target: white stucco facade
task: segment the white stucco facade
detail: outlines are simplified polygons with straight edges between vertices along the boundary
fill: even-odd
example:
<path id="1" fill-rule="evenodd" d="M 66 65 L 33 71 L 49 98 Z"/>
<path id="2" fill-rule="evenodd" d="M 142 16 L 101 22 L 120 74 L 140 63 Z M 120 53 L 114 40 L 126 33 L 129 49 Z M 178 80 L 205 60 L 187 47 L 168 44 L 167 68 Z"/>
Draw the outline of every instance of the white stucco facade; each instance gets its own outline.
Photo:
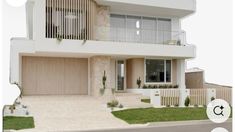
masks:
<path id="1" fill-rule="evenodd" d="M 106 31 L 96 31 L 96 39 L 92 40 L 76 40 L 64 39 L 60 41 L 55 38 L 46 38 L 45 28 L 46 26 L 46 9 L 45 11 L 46 0 L 28 0 L 26 7 L 27 19 L 27 38 L 11 38 L 11 65 L 10 79 L 11 83 L 16 82 L 21 83 L 21 56 L 37 56 L 60 57 L 81 57 L 89 59 L 96 56 L 104 56 L 112 58 L 122 58 L 126 59 L 131 58 L 144 58 L 148 57 L 155 58 L 177 59 L 177 83 L 181 89 L 185 89 L 185 59 L 195 58 L 196 54 L 196 46 L 186 43 L 186 36 L 185 32 L 182 40 L 185 45 L 163 44 L 133 43 L 135 42 L 113 42 L 106 39 L 109 36 Z M 181 19 L 186 16 L 195 12 L 195 0 L 178 0 L 178 2 L 173 2 L 170 0 L 151 0 L 147 2 L 142 0 L 133 0 L 129 1 L 121 0 L 96 0 L 99 8 L 98 13 L 99 17 L 96 18 L 96 27 L 101 25 L 108 27 L 110 26 L 109 15 L 112 13 L 126 14 L 156 17 L 167 18 L 171 20 L 171 30 L 181 32 Z M 91 82 L 90 86 L 94 92 L 94 85 L 98 82 Z M 141 10 L 135 12 L 135 7 L 141 7 Z M 121 10 L 121 5 L 127 5 L 122 12 Z M 105 23 L 101 23 L 104 18 Z M 153 11 L 159 13 L 153 14 Z M 90 80 L 97 80 L 93 78 Z M 119 6 L 120 10 L 117 10 Z"/>

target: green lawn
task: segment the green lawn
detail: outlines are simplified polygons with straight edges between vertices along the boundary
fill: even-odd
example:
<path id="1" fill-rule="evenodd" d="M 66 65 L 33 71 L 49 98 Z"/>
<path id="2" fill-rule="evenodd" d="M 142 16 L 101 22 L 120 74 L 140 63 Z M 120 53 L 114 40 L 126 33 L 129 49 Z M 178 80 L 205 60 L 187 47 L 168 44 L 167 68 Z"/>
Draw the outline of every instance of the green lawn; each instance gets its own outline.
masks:
<path id="1" fill-rule="evenodd" d="M 4 130 L 11 129 L 18 130 L 23 129 L 34 128 L 34 121 L 33 117 L 19 117 L 5 116 L 7 117 L 3 117 L 3 128 Z"/>
<path id="2" fill-rule="evenodd" d="M 123 120 L 130 124 L 144 124 L 150 122 L 155 122 L 174 121 L 195 120 L 199 120 L 208 119 L 207 115 L 206 114 L 206 108 L 140 108 L 138 109 L 131 109 L 119 111 L 115 111 L 111 113 L 114 115 L 114 116 Z"/>
<path id="3" fill-rule="evenodd" d="M 150 99 L 141 99 L 141 102 L 148 103 L 150 103 Z"/>

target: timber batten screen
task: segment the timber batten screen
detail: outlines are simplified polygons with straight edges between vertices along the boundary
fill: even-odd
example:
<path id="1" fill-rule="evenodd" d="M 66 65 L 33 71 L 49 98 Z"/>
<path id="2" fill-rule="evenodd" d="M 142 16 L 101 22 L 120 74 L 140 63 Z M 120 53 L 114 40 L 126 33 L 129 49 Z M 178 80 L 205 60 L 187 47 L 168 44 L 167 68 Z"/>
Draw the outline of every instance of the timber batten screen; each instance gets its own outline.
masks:
<path id="1" fill-rule="evenodd" d="M 46 38 L 52 38 L 69 39 L 90 40 L 94 39 L 94 30 L 96 18 L 96 4 L 94 0 L 46 0 L 46 34 Z"/>

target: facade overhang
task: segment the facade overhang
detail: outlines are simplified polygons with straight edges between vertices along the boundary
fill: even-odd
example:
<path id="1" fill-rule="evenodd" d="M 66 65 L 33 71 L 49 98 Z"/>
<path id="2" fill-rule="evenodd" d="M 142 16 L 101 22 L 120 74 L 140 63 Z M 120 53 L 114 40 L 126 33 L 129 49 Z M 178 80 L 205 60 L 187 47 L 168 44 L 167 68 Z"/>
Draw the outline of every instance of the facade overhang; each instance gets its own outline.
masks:
<path id="1" fill-rule="evenodd" d="M 195 12 L 196 8 L 196 1 L 194 0 L 179 0 L 175 1 L 169 0 L 147 0 L 149 1 L 143 0 L 96 0 L 96 2 L 100 5 L 105 5 L 110 7 L 110 11 L 113 13 L 126 14 L 136 15 L 149 16 L 157 16 L 172 17 L 176 17 L 181 18 L 189 15 Z"/>
<path id="2" fill-rule="evenodd" d="M 19 54 L 20 53 L 24 54 L 25 53 L 51 53 L 57 56 L 62 55 L 62 56 L 69 55 L 79 55 L 84 57 L 87 56 L 87 57 L 100 55 L 111 56 L 134 57 L 153 57 L 172 58 L 176 58 L 189 59 L 194 58 L 196 53 L 196 49 L 194 45 L 181 46 L 173 45 L 154 44 L 134 43 L 115 42 L 107 41 L 92 41 L 88 40 L 84 42 L 83 40 L 62 40 L 60 43 L 58 40 L 54 39 L 45 39 L 40 41 L 22 40 L 12 40 L 12 50 L 17 50 Z M 23 50 L 20 49 L 22 48 Z"/>

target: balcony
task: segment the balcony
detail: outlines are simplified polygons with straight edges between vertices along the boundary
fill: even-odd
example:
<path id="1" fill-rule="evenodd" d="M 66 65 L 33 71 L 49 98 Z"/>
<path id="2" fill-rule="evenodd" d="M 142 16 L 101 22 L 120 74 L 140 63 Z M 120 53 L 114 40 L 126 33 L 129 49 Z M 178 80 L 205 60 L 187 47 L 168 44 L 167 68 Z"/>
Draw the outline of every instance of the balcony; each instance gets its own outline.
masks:
<path id="1" fill-rule="evenodd" d="M 46 13 L 45 16 L 44 33 L 43 39 L 38 39 L 41 41 L 35 41 L 35 52 L 43 54 L 49 53 L 66 54 L 76 54 L 80 56 L 106 55 L 136 57 L 144 57 L 148 56 L 153 57 L 187 58 L 191 58 L 195 57 L 195 47 L 192 45 L 188 45 L 186 41 L 186 36 L 184 31 L 180 31 L 177 22 L 174 24 L 175 21 L 172 21 L 171 17 L 165 18 L 160 18 L 141 16 L 136 16 L 117 14 L 111 14 L 107 13 L 106 15 L 98 15 L 107 10 L 100 7 L 92 0 L 87 3 L 82 0 L 74 0 L 68 6 L 65 4 L 66 0 L 59 0 L 60 2 L 56 4 L 54 0 L 47 0 L 45 9 Z M 110 17 L 110 21 L 105 21 L 103 20 Z M 98 13 L 96 11 L 103 10 Z M 95 18 L 101 18 L 98 20 Z M 63 41 L 56 41 L 61 40 Z"/>
<path id="2" fill-rule="evenodd" d="M 161 30 L 143 29 L 136 29 L 126 28 L 108 27 L 97 27 L 96 30 L 96 36 L 95 40 L 100 41 L 122 42 L 133 43 L 153 44 L 170 45 L 181 46 L 185 46 L 187 45 L 186 40 L 186 35 L 185 31 L 165 31 Z"/>
<path id="3" fill-rule="evenodd" d="M 186 35 L 185 31 L 159 31 L 148 29 L 131 29 L 125 28 L 105 27 L 97 27 L 94 30 L 96 33 L 95 37 L 92 39 L 88 37 L 89 35 L 84 31 L 87 29 L 82 29 L 81 31 L 77 32 L 71 31 L 70 33 L 66 33 L 64 34 L 59 31 L 59 27 L 54 27 L 55 30 L 51 30 L 47 38 L 71 39 L 74 40 L 87 40 L 104 41 L 119 42 L 119 43 L 123 42 L 132 43 L 155 44 L 167 45 L 184 46 L 188 45 L 186 42 Z"/>

